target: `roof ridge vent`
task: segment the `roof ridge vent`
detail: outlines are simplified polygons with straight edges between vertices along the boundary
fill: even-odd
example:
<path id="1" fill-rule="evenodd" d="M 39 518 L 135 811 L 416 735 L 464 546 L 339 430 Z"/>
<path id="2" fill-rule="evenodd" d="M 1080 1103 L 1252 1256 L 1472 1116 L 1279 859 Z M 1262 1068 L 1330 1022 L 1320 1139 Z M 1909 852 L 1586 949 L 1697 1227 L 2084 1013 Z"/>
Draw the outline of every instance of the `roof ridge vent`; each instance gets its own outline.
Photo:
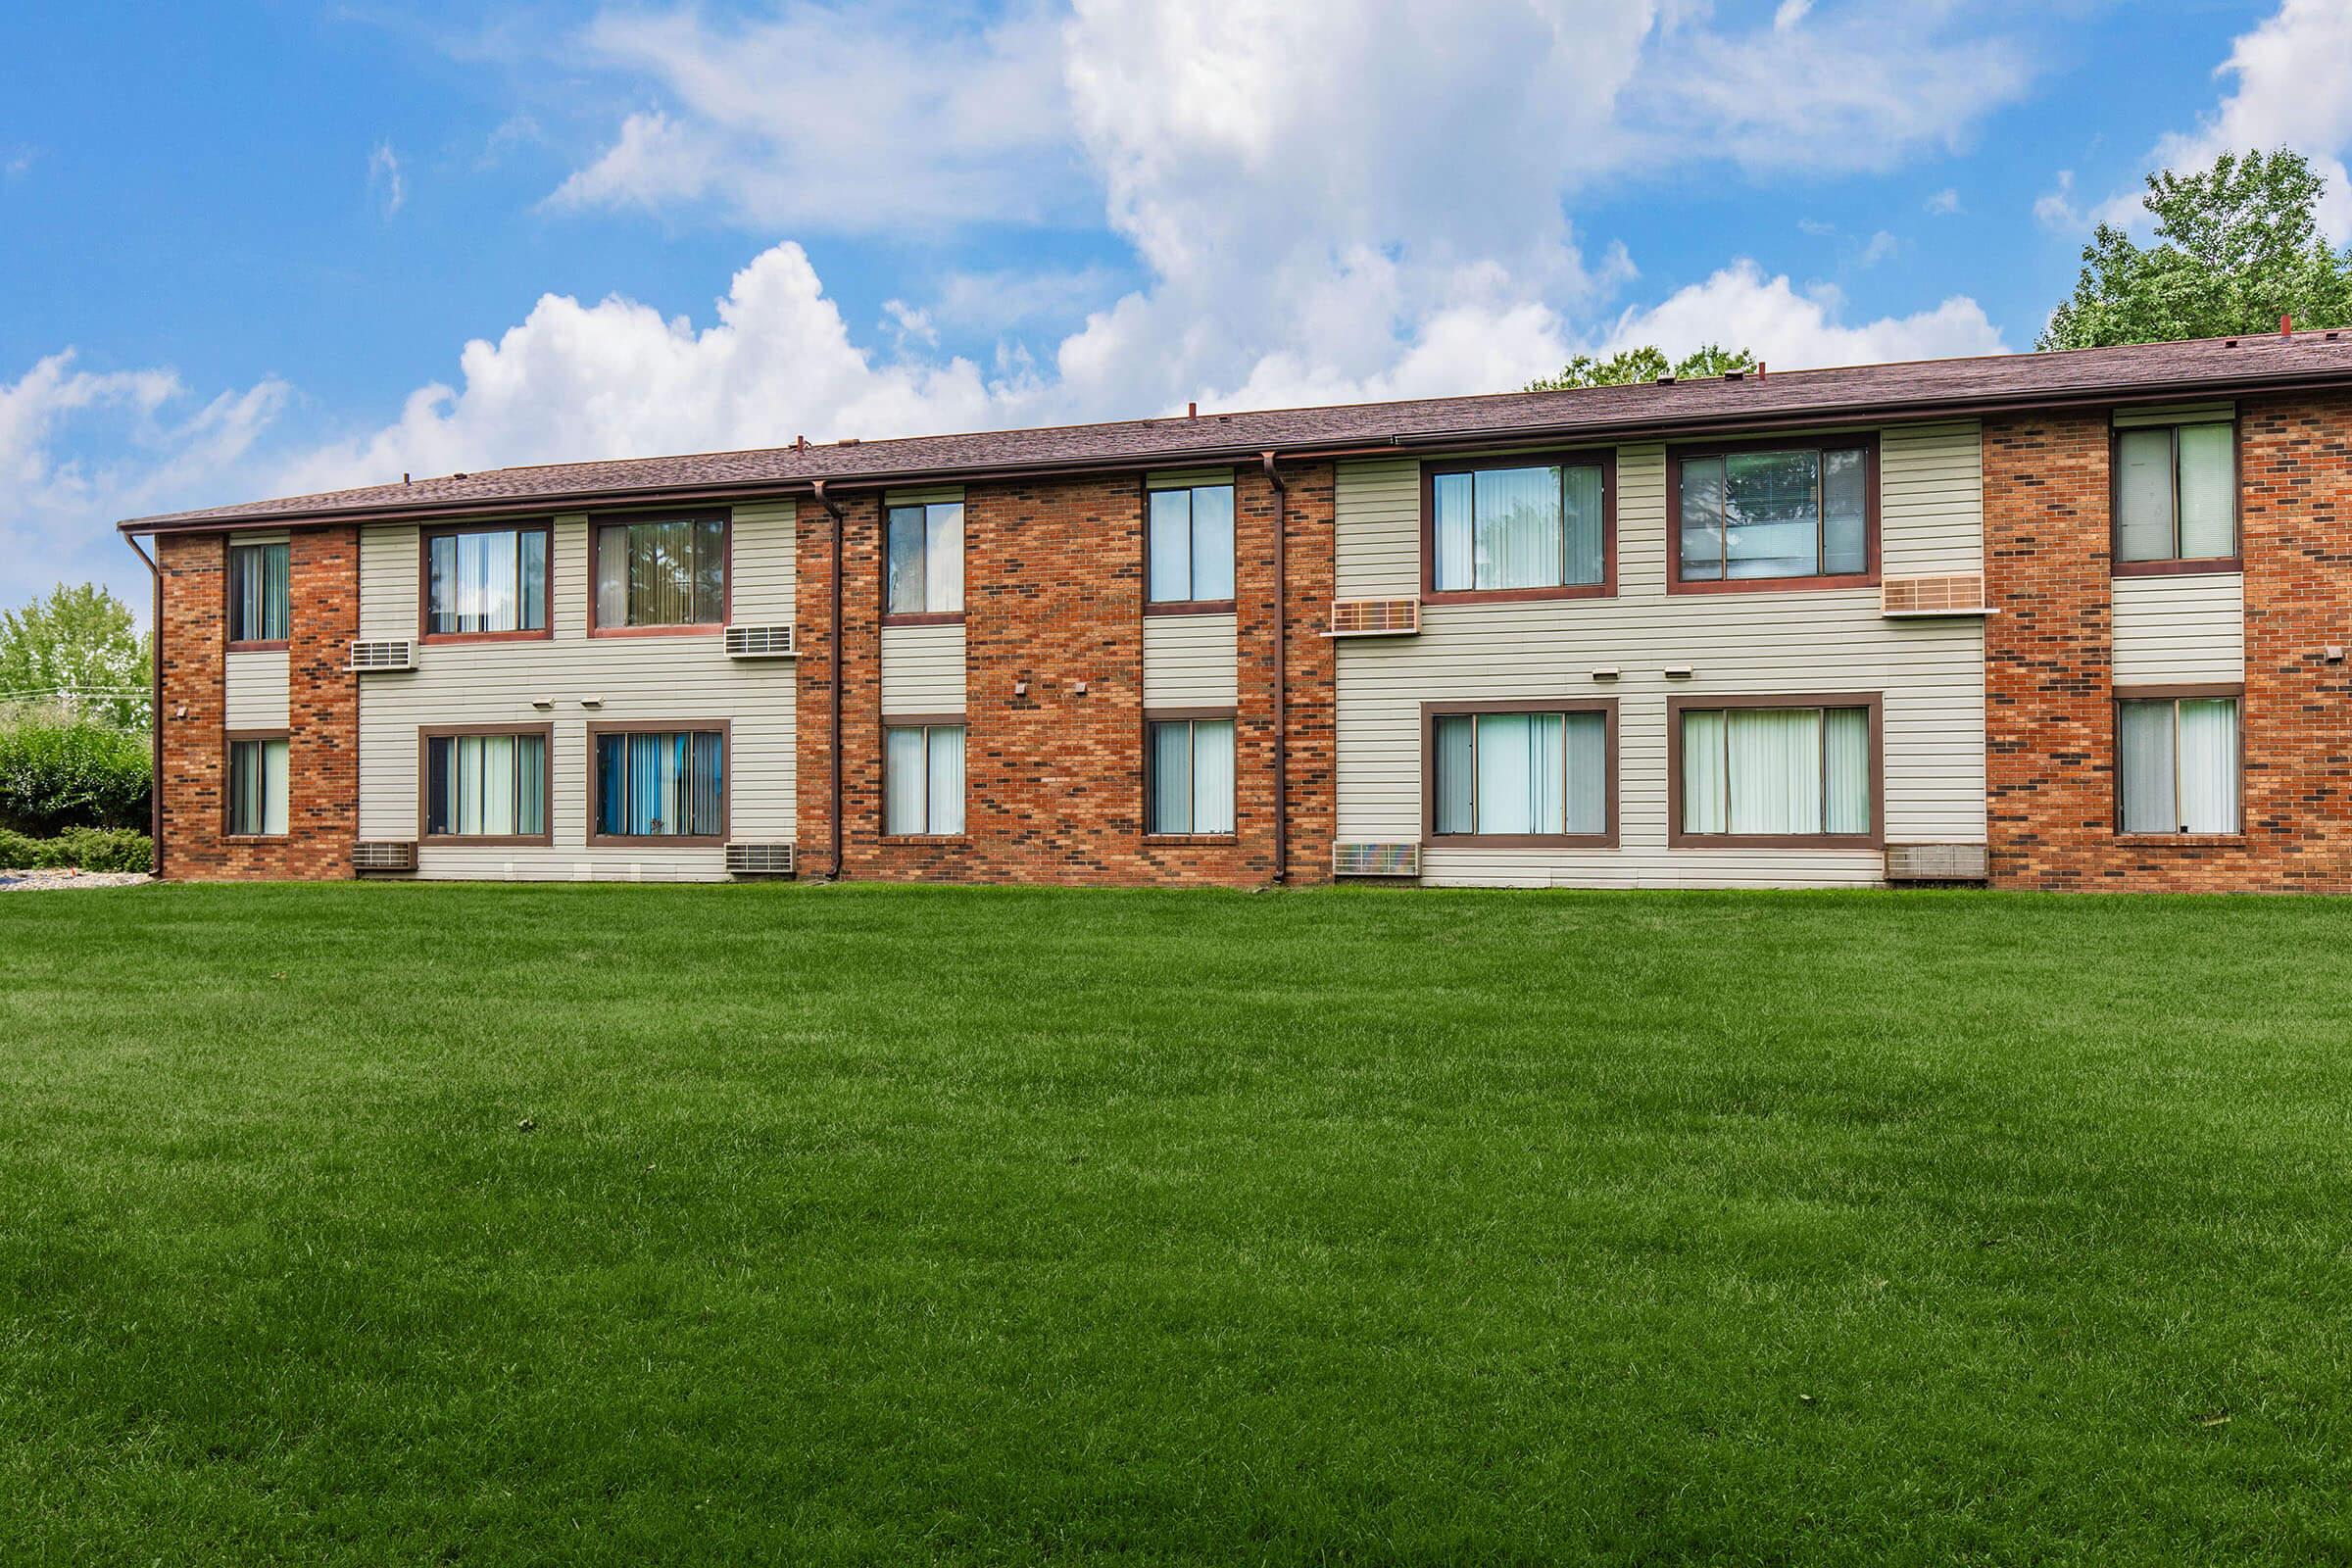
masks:
<path id="1" fill-rule="evenodd" d="M 1669 372 L 1658 375 L 1655 384 L 1662 386 L 1670 386 L 1676 384 L 1676 377 L 1673 373 Z"/>
<path id="2" fill-rule="evenodd" d="M 860 444 L 862 438 L 855 437 L 838 438 L 835 444 L 839 447 L 853 447 Z"/>

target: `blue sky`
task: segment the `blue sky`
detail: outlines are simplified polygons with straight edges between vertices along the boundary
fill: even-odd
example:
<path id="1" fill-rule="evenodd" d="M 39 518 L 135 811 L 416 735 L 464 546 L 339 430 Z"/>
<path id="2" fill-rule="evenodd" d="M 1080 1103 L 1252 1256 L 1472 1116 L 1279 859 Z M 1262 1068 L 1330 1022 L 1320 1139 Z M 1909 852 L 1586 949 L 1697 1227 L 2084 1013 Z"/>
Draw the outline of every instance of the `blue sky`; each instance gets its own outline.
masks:
<path id="1" fill-rule="evenodd" d="M 2130 216 L 2140 172 L 2233 145 L 2297 145 L 2339 176 L 2352 120 L 2352 10 L 2332 0 L 2146 4 L 1941 0 L 1908 4 L 1373 0 L 1223 5 L 1087 0 L 1071 6 L 406 5 L 27 8 L 0 65 L 0 605 L 86 576 L 144 598 L 145 574 L 110 531 L 118 516 L 457 468 L 1160 413 L 1511 388 L 1581 348 L 1743 342 L 1783 367 L 2029 348 L 2098 215 Z M 2341 242 L 2351 195 L 2328 211 Z"/>

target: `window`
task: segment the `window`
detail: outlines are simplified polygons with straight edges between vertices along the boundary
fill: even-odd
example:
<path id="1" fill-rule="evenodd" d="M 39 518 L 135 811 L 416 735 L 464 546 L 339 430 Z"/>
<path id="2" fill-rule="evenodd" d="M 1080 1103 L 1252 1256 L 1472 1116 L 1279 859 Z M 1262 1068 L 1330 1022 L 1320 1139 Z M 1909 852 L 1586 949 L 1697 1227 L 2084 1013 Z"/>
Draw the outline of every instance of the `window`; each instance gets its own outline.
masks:
<path id="1" fill-rule="evenodd" d="M 2235 834 L 2239 832 L 2239 699 L 2234 695 L 2201 695 L 2119 700 L 2118 704 L 2119 826 L 2123 832 L 2137 834 Z"/>
<path id="2" fill-rule="evenodd" d="M 1234 490 L 1230 483 L 1148 491 L 1148 599 L 1152 604 L 1232 602 L 1235 594 Z"/>
<path id="3" fill-rule="evenodd" d="M 282 736 L 230 739 L 228 744 L 227 833 L 241 836 L 283 836 L 289 831 L 289 741 Z"/>
<path id="4" fill-rule="evenodd" d="M 888 510 L 887 612 L 893 615 L 947 615 L 963 611 L 963 505 L 959 502 L 893 506 Z"/>
<path id="5" fill-rule="evenodd" d="M 2230 421 L 2119 429 L 2115 444 L 2116 559 L 2119 567 L 2153 563 L 2225 561 L 2237 556 L 2235 426 Z"/>
<path id="6" fill-rule="evenodd" d="M 596 772 L 594 837 L 719 841 L 726 832 L 725 788 L 726 736 L 723 730 L 592 731 Z"/>
<path id="7" fill-rule="evenodd" d="M 424 838 L 545 839 L 549 832 L 548 732 L 536 731 L 426 735 Z"/>
<path id="8" fill-rule="evenodd" d="M 281 643 L 287 641 L 290 615 L 290 545 L 284 542 L 229 546 L 227 556 L 228 641 L 233 644 Z"/>
<path id="9" fill-rule="evenodd" d="M 1437 839 L 1468 837 L 1503 841 L 1610 843 L 1614 837 L 1611 786 L 1614 712 L 1606 704 L 1552 710 L 1493 709 L 1428 710 L 1428 834 Z"/>
<path id="10" fill-rule="evenodd" d="M 1523 466 L 1432 466 L 1425 468 L 1431 542 L 1425 587 L 1431 592 L 1568 593 L 1579 589 L 1605 593 L 1609 577 L 1610 463 L 1540 462 Z"/>
<path id="11" fill-rule="evenodd" d="M 1677 837 L 1772 843 L 1844 839 L 1867 843 L 1874 838 L 1875 702 L 1817 706 L 1798 700 L 1775 699 L 1762 704 L 1674 707 L 1680 812 Z"/>
<path id="12" fill-rule="evenodd" d="M 542 526 L 430 533 L 425 536 L 425 615 L 422 630 L 425 637 L 463 637 L 544 633 L 548 628 L 548 529 Z"/>
<path id="13" fill-rule="evenodd" d="M 1235 831 L 1235 720 L 1229 715 L 1213 717 L 1177 717 L 1152 719 L 1147 725 L 1147 833 L 1154 835 L 1229 835 Z"/>
<path id="14" fill-rule="evenodd" d="M 1670 480 L 1676 514 L 1676 585 L 1867 576 L 1874 568 L 1876 443 L 1857 441 L 1818 447 L 1677 453 Z"/>
<path id="15" fill-rule="evenodd" d="M 956 836 L 964 833 L 965 729 L 960 723 L 947 724 L 893 724 L 885 728 L 885 834 L 893 836 Z"/>
<path id="16" fill-rule="evenodd" d="M 723 622 L 726 609 L 727 523 L 723 517 L 703 516 L 601 524 L 594 529 L 595 588 L 593 603 L 596 628 L 610 630 L 654 627 L 712 626 Z"/>

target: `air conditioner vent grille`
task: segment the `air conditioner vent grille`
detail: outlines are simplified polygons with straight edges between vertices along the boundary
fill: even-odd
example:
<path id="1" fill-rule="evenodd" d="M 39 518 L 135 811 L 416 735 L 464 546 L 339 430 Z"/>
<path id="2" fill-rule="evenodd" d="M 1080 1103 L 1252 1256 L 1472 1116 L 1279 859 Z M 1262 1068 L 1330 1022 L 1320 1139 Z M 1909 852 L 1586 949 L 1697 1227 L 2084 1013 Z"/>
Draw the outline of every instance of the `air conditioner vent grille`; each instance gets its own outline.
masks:
<path id="1" fill-rule="evenodd" d="M 355 672 L 386 672 L 409 671 L 415 668 L 415 643 L 410 640 L 356 640 L 351 643 L 348 668 Z"/>
<path id="2" fill-rule="evenodd" d="M 1415 598 L 1338 600 L 1333 603 L 1330 637 L 1348 637 L 1416 635 L 1419 629 L 1419 600 Z"/>
<path id="3" fill-rule="evenodd" d="M 1886 577 L 1882 581 L 1882 613 L 1886 616 L 1977 615 L 1986 613 L 1982 573 L 1960 573 L 1956 574 Z"/>
<path id="4" fill-rule="evenodd" d="M 724 628 L 724 652 L 730 658 L 748 660 L 796 658 L 794 627 L 791 623 L 776 624 L 730 624 Z"/>
<path id="5" fill-rule="evenodd" d="M 412 841 L 359 841 L 353 847 L 353 867 L 358 872 L 399 872 L 414 871 L 416 866 L 416 845 Z"/>
<path id="6" fill-rule="evenodd" d="M 1983 844 L 1957 843 L 1888 845 L 1886 850 L 1886 879 L 1891 882 L 1984 882 L 1988 876 L 1987 847 Z"/>
<path id="7" fill-rule="evenodd" d="M 738 876 L 792 876 L 795 871 L 795 846 L 788 843 L 729 843 L 724 849 L 725 868 L 728 874 Z"/>
<path id="8" fill-rule="evenodd" d="M 1335 876 L 1371 877 L 1418 877 L 1420 873 L 1420 846 L 1415 842 L 1347 843 L 1335 844 L 1333 852 L 1333 872 Z"/>

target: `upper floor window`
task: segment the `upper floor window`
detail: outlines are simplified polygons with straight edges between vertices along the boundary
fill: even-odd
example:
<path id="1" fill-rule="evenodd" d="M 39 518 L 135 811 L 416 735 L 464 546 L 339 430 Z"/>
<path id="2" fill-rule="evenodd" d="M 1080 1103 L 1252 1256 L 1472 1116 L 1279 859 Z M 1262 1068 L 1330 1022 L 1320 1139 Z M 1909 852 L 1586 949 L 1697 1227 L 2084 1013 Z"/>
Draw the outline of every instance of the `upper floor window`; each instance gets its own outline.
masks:
<path id="1" fill-rule="evenodd" d="M 2127 697 L 2117 703 L 2120 830 L 2132 834 L 2234 834 L 2241 831 L 2239 798 L 2241 759 L 2238 695 L 2230 693 Z"/>
<path id="2" fill-rule="evenodd" d="M 1235 776 L 1235 719 L 1229 715 L 1210 717 L 1149 718 L 1147 741 L 1147 832 L 1153 835 L 1226 835 L 1236 828 Z"/>
<path id="3" fill-rule="evenodd" d="M 282 542 L 229 545 L 227 553 L 227 638 L 232 644 L 281 644 L 288 640 L 290 615 L 290 544 Z"/>
<path id="4" fill-rule="evenodd" d="M 1731 842 L 1869 841 L 1874 834 L 1875 703 L 1805 704 L 1802 700 L 1771 699 L 1763 703 L 1718 706 L 1672 704 L 1679 777 L 1679 816 L 1674 840 L 1709 839 Z"/>
<path id="5" fill-rule="evenodd" d="M 659 627 L 710 627 L 724 622 L 727 597 L 727 521 L 720 516 L 696 516 L 605 523 L 594 527 L 594 628 L 607 631 Z"/>
<path id="6" fill-rule="evenodd" d="M 1674 508 L 1673 586 L 1865 578 L 1874 570 L 1877 511 L 1876 441 L 1859 439 L 1814 445 L 1676 452 L 1670 464 L 1669 492 Z"/>
<path id="7" fill-rule="evenodd" d="M 284 735 L 230 739 L 227 750 L 226 832 L 239 836 L 284 836 L 289 830 L 289 741 Z"/>
<path id="8" fill-rule="evenodd" d="M 1434 837 L 1608 841 L 1611 832 L 1612 710 L 1603 703 L 1552 710 L 1514 710 L 1505 705 L 1455 711 L 1433 710 L 1429 722 L 1430 833 Z"/>
<path id="9" fill-rule="evenodd" d="M 1606 592 L 1610 575 L 1610 461 L 1544 461 L 1518 464 L 1491 459 L 1483 463 L 1431 465 L 1424 467 L 1430 543 L 1424 587 L 1431 593 L 1487 592 L 1534 596 Z"/>
<path id="10" fill-rule="evenodd" d="M 1148 599 L 1154 604 L 1232 602 L 1235 594 L 1235 517 L 1233 486 L 1228 483 L 1148 491 Z"/>
<path id="11" fill-rule="evenodd" d="M 960 724 L 896 723 L 885 728 L 885 834 L 893 836 L 957 836 L 965 832 L 965 728 Z"/>
<path id="12" fill-rule="evenodd" d="M 722 840 L 726 831 L 726 733 L 719 729 L 612 731 L 591 729 L 595 769 L 593 837 Z"/>
<path id="13" fill-rule="evenodd" d="M 426 804 L 424 833 L 428 837 L 545 839 L 549 831 L 548 730 L 542 728 L 530 731 L 427 735 L 425 743 Z"/>
<path id="14" fill-rule="evenodd" d="M 2117 431 L 2115 447 L 2116 569 L 2184 562 L 2217 564 L 2238 556 L 2235 425 L 2228 421 L 2126 428 Z"/>
<path id="15" fill-rule="evenodd" d="M 963 506 L 959 501 L 892 506 L 888 509 L 886 612 L 893 615 L 941 615 L 958 613 L 963 610 Z"/>
<path id="16" fill-rule="evenodd" d="M 548 583 L 548 528 L 542 525 L 430 533 L 425 536 L 425 611 L 423 632 L 426 637 L 495 636 L 545 632 L 549 625 Z"/>

